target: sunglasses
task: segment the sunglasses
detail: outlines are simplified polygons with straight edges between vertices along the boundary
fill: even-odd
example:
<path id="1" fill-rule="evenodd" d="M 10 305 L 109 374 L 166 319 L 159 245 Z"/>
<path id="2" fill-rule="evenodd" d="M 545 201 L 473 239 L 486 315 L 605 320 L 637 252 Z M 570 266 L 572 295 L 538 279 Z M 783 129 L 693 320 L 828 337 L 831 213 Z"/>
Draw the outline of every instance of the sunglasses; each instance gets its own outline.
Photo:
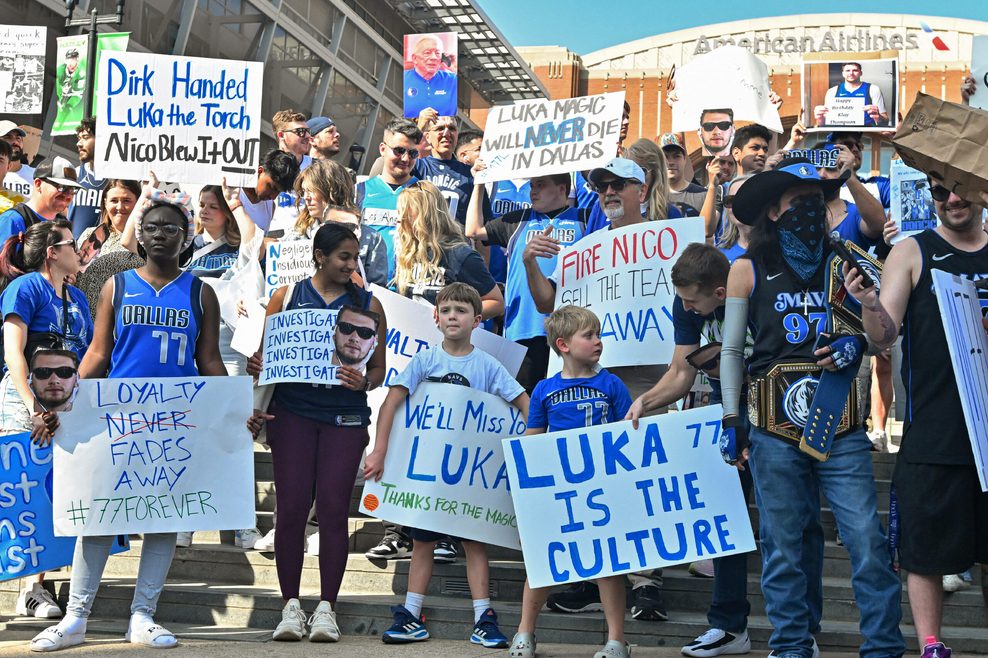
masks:
<path id="1" fill-rule="evenodd" d="M 304 137 L 311 134 L 310 133 L 309 129 L 305 127 L 298 127 L 300 128 L 290 129 L 282 132 L 288 132 L 293 133 L 299 137 Z"/>
<path id="2" fill-rule="evenodd" d="M 53 182 L 49 180 L 45 179 L 45 182 L 53 187 L 61 194 L 75 194 L 77 189 L 76 187 L 67 185 L 59 184 Z"/>
<path id="3" fill-rule="evenodd" d="M 370 339 L 376 335 L 376 330 L 369 327 L 358 326 L 345 322 L 339 322 L 337 325 L 337 330 L 343 335 L 350 335 L 356 332 L 359 338 L 366 340 Z"/>
<path id="4" fill-rule="evenodd" d="M 419 150 L 414 148 L 407 148 L 399 146 L 392 146 L 385 144 L 392 152 L 396 157 L 403 157 L 407 153 L 410 159 L 416 159 L 419 155 Z"/>
<path id="5" fill-rule="evenodd" d="M 702 129 L 708 133 L 716 128 L 722 131 L 726 131 L 730 129 L 733 123 L 729 121 L 720 121 L 718 122 L 705 122 L 701 124 Z"/>
<path id="6" fill-rule="evenodd" d="M 52 244 L 53 247 L 57 247 L 62 246 L 71 245 L 74 251 L 78 252 L 78 247 L 74 239 L 67 239 L 65 240 L 59 241 Z"/>
<path id="7" fill-rule="evenodd" d="M 48 380 L 53 374 L 62 379 L 68 379 L 76 375 L 77 371 L 75 368 L 66 366 L 52 368 L 50 367 L 37 367 L 32 372 L 34 378 L 41 380 Z"/>
<path id="8" fill-rule="evenodd" d="M 168 237 L 173 237 L 179 234 L 182 230 L 180 227 L 174 224 L 165 224 L 161 225 L 155 224 L 147 224 L 142 226 L 142 230 L 144 234 L 149 236 L 156 235 L 159 231 Z"/>
<path id="9" fill-rule="evenodd" d="M 600 194 L 606 193 L 608 188 L 611 188 L 615 193 L 622 193 L 626 186 L 635 182 L 628 179 L 612 179 L 614 180 L 604 181 L 593 185 L 595 191 Z"/>
<path id="10" fill-rule="evenodd" d="M 930 193 L 933 199 L 939 202 L 946 202 L 949 198 L 951 191 L 949 188 L 938 184 L 933 184 L 930 188 Z"/>

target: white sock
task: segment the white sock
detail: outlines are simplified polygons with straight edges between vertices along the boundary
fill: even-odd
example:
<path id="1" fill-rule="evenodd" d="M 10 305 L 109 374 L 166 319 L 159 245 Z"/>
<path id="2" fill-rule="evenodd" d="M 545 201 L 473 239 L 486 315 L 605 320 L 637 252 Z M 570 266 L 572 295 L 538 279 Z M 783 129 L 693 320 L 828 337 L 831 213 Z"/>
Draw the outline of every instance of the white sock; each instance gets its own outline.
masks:
<path id="1" fill-rule="evenodd" d="M 425 598 L 424 594 L 420 594 L 409 592 L 406 595 L 404 607 L 417 619 L 421 617 L 421 613 Z"/>
<path id="2" fill-rule="evenodd" d="M 81 617 L 66 613 L 62 620 L 57 624 L 57 628 L 65 635 L 80 633 L 85 634 L 87 626 L 87 618 Z"/>
<path id="3" fill-rule="evenodd" d="M 490 600 L 488 597 L 483 599 L 477 599 L 473 600 L 473 606 L 475 619 L 475 623 L 479 622 L 484 612 L 491 607 Z"/>

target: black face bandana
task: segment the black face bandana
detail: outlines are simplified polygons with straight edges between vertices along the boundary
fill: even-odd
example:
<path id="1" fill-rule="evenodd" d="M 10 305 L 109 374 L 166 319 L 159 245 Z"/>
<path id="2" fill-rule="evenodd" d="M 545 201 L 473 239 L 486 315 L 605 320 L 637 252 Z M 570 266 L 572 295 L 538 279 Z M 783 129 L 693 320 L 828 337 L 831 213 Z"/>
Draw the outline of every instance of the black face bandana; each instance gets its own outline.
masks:
<path id="1" fill-rule="evenodd" d="M 795 275 L 805 283 L 809 281 L 822 263 L 826 214 L 826 204 L 820 196 L 803 196 L 794 200 L 792 206 L 782 214 L 776 224 L 783 257 Z"/>

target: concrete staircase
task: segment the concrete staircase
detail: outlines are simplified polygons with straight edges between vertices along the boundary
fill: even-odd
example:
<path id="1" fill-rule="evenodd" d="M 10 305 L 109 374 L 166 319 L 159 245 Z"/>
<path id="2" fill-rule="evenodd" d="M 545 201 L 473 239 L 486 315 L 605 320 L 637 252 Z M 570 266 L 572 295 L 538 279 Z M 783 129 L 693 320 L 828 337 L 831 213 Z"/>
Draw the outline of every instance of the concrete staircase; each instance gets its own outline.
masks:
<path id="1" fill-rule="evenodd" d="M 231 532 L 196 533 L 193 547 L 178 549 L 155 619 L 166 625 L 239 629 L 256 637 L 257 630 L 271 630 L 279 622 L 282 607 L 273 555 L 233 548 Z M 371 562 L 362 555 L 382 537 L 381 523 L 356 512 L 360 489 L 359 484 L 352 496 L 349 529 L 351 550 L 338 609 L 339 624 L 345 634 L 378 635 L 392 623 L 389 607 L 403 600 L 409 561 Z M 707 629 L 705 613 L 710 600 L 712 580 L 689 576 L 684 566 L 665 569 L 664 595 L 670 617 L 666 622 L 627 621 L 628 641 L 645 646 L 681 646 Z M 854 651 L 859 646 L 858 615 L 850 583 L 850 565 L 846 551 L 835 543 L 833 514 L 825 508 L 822 515 L 827 539 L 824 579 L 825 603 L 823 629 L 816 639 L 823 650 Z M 424 610 L 433 637 L 468 640 L 473 614 L 462 560 L 454 564 L 437 565 Z M 980 574 L 975 573 L 975 587 L 946 597 L 944 638 L 956 653 L 988 653 L 988 621 L 980 589 Z M 525 577 L 520 552 L 491 547 L 491 590 L 503 631 L 510 636 L 518 622 L 522 589 Z M 141 549 L 141 540 L 134 540 L 131 551 L 110 558 L 94 610 L 96 619 L 125 619 L 128 615 Z M 596 613 L 573 615 L 546 613 L 540 618 L 539 639 L 544 642 L 602 644 L 606 637 L 603 615 Z M 759 584 L 760 558 L 751 554 L 748 592 L 752 607 L 749 629 L 756 654 L 766 647 L 770 629 Z M 255 453 L 259 523 L 262 532 L 270 528 L 274 499 L 270 453 L 260 450 Z M 318 558 L 306 557 L 302 574 L 303 607 L 310 612 L 318 601 Z M 883 520 L 887 517 L 888 488 L 895 455 L 875 455 L 874 460 Z M 17 594 L 19 581 L 0 583 L 0 610 L 12 611 Z M 907 595 L 903 590 L 903 631 L 912 649 L 916 649 Z M 50 574 L 50 581 L 63 605 L 68 596 L 68 574 Z M 47 624 L 38 619 L 30 623 L 41 628 Z"/>

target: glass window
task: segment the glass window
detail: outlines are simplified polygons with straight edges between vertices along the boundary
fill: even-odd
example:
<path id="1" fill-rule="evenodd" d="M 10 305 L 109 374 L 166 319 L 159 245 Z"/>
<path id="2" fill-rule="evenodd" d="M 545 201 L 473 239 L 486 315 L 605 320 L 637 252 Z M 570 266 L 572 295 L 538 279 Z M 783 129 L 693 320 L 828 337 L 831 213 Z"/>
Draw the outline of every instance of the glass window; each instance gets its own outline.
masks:
<path id="1" fill-rule="evenodd" d="M 280 109 L 293 108 L 307 114 L 312 105 L 313 99 L 319 85 L 323 60 L 280 27 L 275 27 L 270 56 L 265 64 L 264 79 L 264 94 L 262 98 L 262 116 L 269 117 Z"/>
<path id="2" fill-rule="evenodd" d="M 322 114 L 332 118 L 335 122 L 340 132 L 340 145 L 341 153 L 346 153 L 355 141 L 363 144 L 364 136 L 364 131 L 367 125 L 369 116 L 375 104 L 369 97 L 343 75 L 334 70 L 323 109 Z"/>
<path id="3" fill-rule="evenodd" d="M 212 58 L 250 60 L 255 58 L 261 30 L 267 19 L 248 3 L 242 0 L 198 0 L 195 18 L 193 22 L 185 55 Z"/>

